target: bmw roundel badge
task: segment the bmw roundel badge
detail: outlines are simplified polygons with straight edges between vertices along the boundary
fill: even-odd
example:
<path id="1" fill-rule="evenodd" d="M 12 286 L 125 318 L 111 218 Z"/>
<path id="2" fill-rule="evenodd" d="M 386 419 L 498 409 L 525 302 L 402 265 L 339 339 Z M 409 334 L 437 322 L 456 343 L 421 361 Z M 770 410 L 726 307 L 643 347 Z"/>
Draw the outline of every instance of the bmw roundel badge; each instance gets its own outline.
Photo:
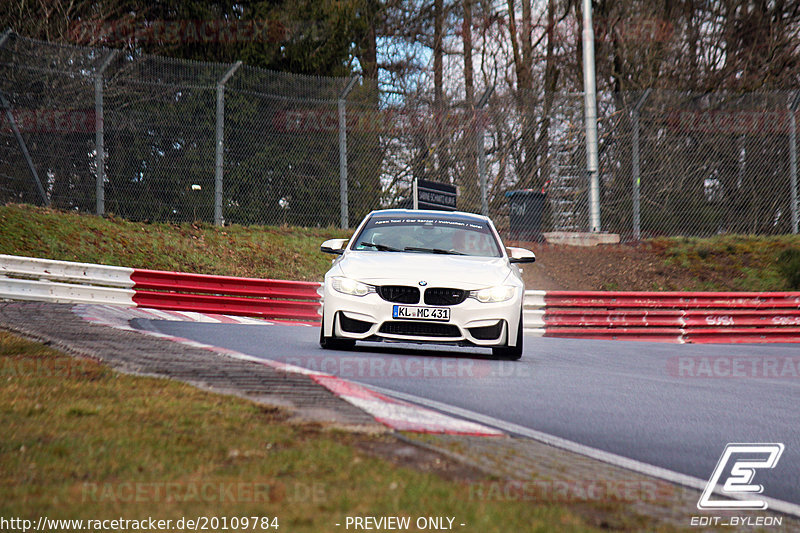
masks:
<path id="1" fill-rule="evenodd" d="M 423 287 L 427 285 L 427 282 L 423 280 L 421 281 L 419 281 L 419 285 Z"/>

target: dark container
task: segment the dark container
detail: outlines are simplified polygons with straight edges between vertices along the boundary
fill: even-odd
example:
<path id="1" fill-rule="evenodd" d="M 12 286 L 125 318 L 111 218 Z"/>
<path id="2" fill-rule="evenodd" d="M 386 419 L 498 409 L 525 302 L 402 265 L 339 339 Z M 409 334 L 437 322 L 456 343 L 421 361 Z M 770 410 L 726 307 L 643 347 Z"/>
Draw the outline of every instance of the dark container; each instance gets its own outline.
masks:
<path id="1" fill-rule="evenodd" d="M 542 221 L 545 204 L 546 194 L 538 190 L 529 189 L 509 191 L 504 194 L 509 200 L 510 225 L 510 240 L 534 242 L 541 242 L 545 239 L 542 234 Z"/>

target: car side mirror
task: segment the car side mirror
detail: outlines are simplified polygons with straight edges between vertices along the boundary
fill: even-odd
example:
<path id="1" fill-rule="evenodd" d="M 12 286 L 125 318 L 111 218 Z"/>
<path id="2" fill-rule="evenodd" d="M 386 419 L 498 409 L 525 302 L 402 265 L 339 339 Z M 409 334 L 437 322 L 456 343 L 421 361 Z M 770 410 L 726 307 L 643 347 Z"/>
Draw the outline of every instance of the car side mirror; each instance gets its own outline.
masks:
<path id="1" fill-rule="evenodd" d="M 535 262 L 535 254 L 531 251 L 526 249 L 513 247 L 507 247 L 509 258 L 509 263 L 531 263 Z"/>
<path id="2" fill-rule="evenodd" d="M 345 246 L 349 239 L 330 239 L 323 242 L 320 248 L 320 252 L 338 255 L 343 255 Z"/>

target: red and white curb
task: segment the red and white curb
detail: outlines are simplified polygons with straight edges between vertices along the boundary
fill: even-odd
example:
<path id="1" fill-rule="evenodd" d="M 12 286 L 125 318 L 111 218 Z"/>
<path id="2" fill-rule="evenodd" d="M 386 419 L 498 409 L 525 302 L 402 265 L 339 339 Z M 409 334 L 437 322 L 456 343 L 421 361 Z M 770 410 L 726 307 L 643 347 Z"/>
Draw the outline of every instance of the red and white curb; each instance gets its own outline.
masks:
<path id="1" fill-rule="evenodd" d="M 129 326 L 128 321 L 135 319 L 181 321 L 211 323 L 245 324 L 258 325 L 294 325 L 310 327 L 317 327 L 318 323 L 299 321 L 277 321 L 246 317 L 189 311 L 177 311 L 142 308 L 122 307 L 111 305 L 100 305 L 78 304 L 73 307 L 74 312 L 86 320 L 119 329 L 143 331 Z"/>
<path id="2" fill-rule="evenodd" d="M 483 425 L 455 418 L 399 400 L 395 399 L 362 386 L 337 377 L 318 373 L 311 376 L 314 381 L 324 386 L 343 399 L 369 413 L 378 421 L 390 427 L 402 431 L 484 436 L 502 436 L 502 432 Z"/>
<path id="3" fill-rule="evenodd" d="M 438 433 L 480 436 L 503 436 L 503 432 L 484 425 L 457 418 L 376 392 L 365 386 L 325 373 L 289 364 L 261 358 L 179 337 L 134 328 L 128 323 L 133 319 L 166 320 L 214 323 L 233 323 L 270 326 L 293 324 L 311 327 L 309 323 L 289 323 L 282 321 L 269 321 L 243 317 L 198 313 L 121 307 L 109 305 L 94 305 L 80 304 L 72 308 L 77 315 L 90 322 L 127 331 L 133 331 L 216 352 L 237 359 L 266 365 L 281 371 L 304 374 L 342 399 L 368 413 L 381 423 L 395 430 L 425 433 Z"/>

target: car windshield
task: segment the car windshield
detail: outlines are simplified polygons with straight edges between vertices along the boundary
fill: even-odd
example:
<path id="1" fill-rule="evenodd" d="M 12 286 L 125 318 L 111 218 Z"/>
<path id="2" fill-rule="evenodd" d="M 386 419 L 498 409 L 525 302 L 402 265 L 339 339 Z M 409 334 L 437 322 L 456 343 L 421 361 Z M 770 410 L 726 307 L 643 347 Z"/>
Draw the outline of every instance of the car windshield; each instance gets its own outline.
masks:
<path id="1" fill-rule="evenodd" d="M 451 218 L 435 218 L 428 216 L 399 215 L 394 217 L 372 217 L 354 240 L 353 250 L 369 250 L 385 252 L 407 252 L 461 255 L 487 257 L 502 257 L 501 248 L 488 224 L 482 221 Z"/>

